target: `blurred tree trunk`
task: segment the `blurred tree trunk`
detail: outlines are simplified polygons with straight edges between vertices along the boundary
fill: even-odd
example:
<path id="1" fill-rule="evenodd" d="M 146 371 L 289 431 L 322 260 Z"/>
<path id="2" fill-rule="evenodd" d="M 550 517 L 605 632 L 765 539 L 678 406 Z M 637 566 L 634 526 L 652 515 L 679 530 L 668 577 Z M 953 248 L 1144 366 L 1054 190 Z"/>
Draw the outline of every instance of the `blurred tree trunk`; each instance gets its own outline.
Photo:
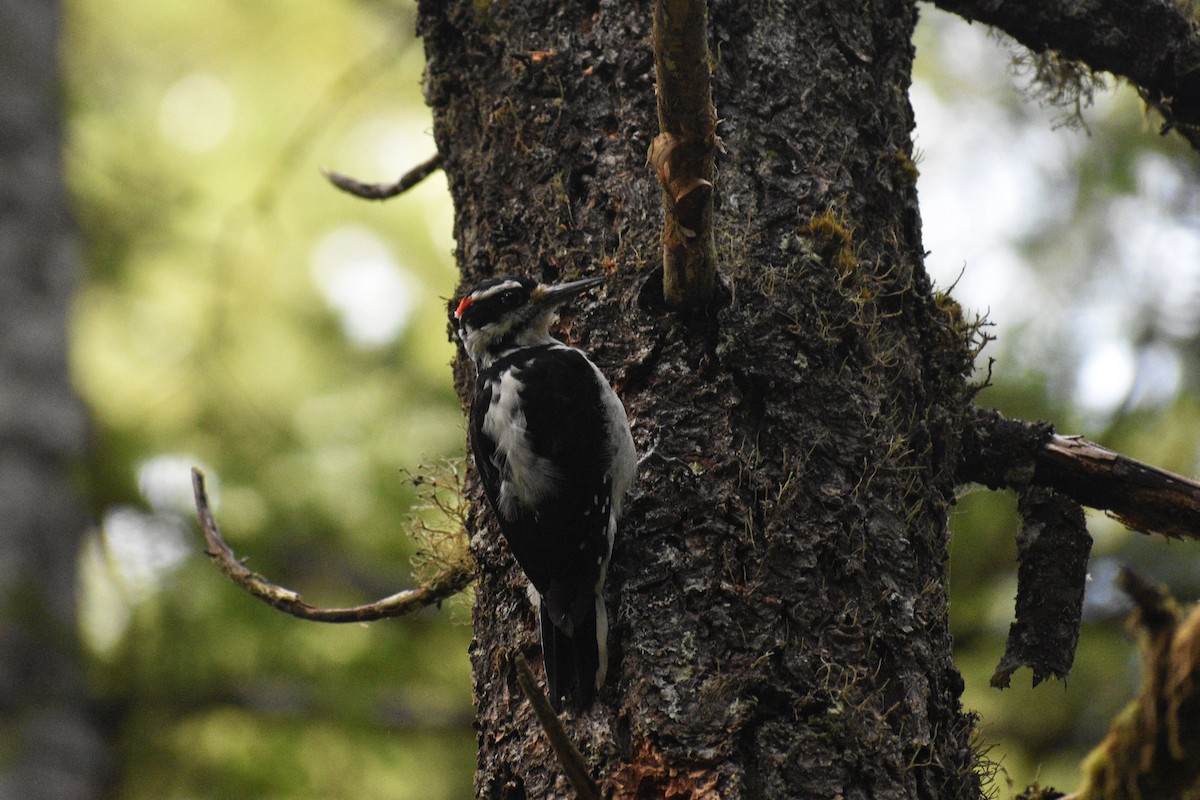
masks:
<path id="1" fill-rule="evenodd" d="M 69 470 L 84 448 L 87 434 L 84 414 L 68 380 L 66 316 L 79 268 L 62 175 L 62 133 L 57 62 L 59 9 L 56 3 L 18 0 L 0 4 L 0 221 L 0 678 L 0 796 L 4 800 L 71 800 L 101 796 L 107 748 L 90 714 L 76 623 L 76 563 L 86 517 L 69 484 Z"/>
<path id="2" fill-rule="evenodd" d="M 908 92 L 916 8 L 905 0 L 842 3 L 715 0 L 709 4 L 713 86 L 724 150 L 717 159 L 715 224 L 719 267 L 733 295 L 713 313 L 687 319 L 663 309 L 660 284 L 660 189 L 645 161 L 657 131 L 649 2 L 425 0 L 419 22 L 428 57 L 425 89 L 456 207 L 457 254 L 465 286 L 490 273 L 522 273 L 544 278 L 609 273 L 609 284 L 566 315 L 559 334 L 588 350 L 616 384 L 631 417 L 643 464 L 613 557 L 609 600 L 613 620 L 610 683 L 592 712 L 566 724 L 609 794 L 645 797 L 978 797 L 979 786 L 946 619 L 947 514 L 975 335 L 951 300 L 934 292 L 924 272 Z M 537 636 L 520 577 L 483 506 L 476 505 L 475 551 L 483 570 L 477 588 L 473 658 L 479 737 L 478 795 L 490 798 L 569 796 L 560 770 L 503 654 L 516 646 L 537 666 Z M 464 399 L 471 372 L 460 355 L 455 372 Z"/>

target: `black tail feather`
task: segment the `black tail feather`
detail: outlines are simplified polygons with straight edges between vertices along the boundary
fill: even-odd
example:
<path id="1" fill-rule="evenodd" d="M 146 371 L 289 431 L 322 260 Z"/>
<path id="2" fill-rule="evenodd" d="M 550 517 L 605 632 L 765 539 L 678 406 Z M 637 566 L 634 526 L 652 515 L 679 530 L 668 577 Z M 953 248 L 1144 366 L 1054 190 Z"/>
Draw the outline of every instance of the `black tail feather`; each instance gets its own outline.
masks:
<path id="1" fill-rule="evenodd" d="M 574 711 L 581 712 L 593 703 L 596 692 L 596 678 L 600 667 L 596 628 L 596 616 L 593 604 L 582 604 L 581 613 L 574 614 L 574 631 L 570 636 L 553 624 L 544 602 L 540 610 L 541 638 L 549 697 L 555 709 L 561 712 L 564 698 Z"/>

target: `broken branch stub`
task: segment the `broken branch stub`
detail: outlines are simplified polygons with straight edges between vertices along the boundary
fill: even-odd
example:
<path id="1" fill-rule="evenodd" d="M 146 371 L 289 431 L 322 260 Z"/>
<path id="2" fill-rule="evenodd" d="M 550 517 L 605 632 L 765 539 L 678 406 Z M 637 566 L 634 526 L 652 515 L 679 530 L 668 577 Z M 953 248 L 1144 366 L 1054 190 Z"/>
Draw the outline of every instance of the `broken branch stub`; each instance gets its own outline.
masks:
<path id="1" fill-rule="evenodd" d="M 1112 451 L 1080 437 L 1054 434 L 1050 425 L 1003 418 L 997 411 L 974 409 L 963 432 L 960 481 L 976 481 L 993 489 L 1006 488 L 1021 489 L 1028 485 L 1050 487 L 1083 505 L 1105 511 L 1132 530 L 1175 538 L 1200 539 L 1200 481 L 1177 475 Z"/>

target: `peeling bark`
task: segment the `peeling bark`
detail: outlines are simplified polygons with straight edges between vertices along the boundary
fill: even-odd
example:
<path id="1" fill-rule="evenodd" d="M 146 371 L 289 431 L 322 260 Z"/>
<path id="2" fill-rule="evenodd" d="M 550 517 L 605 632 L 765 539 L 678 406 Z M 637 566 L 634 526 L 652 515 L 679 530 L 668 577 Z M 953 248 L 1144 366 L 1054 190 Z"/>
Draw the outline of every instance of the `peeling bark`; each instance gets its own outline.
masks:
<path id="1" fill-rule="evenodd" d="M 1065 681 L 1072 666 L 1080 630 L 1088 564 L 1092 541 L 1085 524 L 1083 509 L 1073 500 L 1053 490 L 1039 487 L 1027 487 L 1019 493 L 1018 508 L 1022 518 L 1022 528 L 1017 540 L 1019 564 L 1015 622 L 1011 625 L 1004 654 L 991 680 L 993 687 L 1008 688 L 1013 671 L 1026 665 L 1032 670 L 1034 687 L 1047 677 L 1055 677 Z"/>

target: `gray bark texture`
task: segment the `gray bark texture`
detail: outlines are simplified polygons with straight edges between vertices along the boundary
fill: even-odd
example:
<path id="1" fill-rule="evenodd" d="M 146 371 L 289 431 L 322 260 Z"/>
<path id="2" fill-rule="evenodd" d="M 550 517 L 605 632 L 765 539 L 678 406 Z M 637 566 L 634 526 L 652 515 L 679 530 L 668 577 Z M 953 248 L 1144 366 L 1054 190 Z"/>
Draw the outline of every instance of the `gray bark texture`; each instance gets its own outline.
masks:
<path id="1" fill-rule="evenodd" d="M 607 273 L 608 284 L 564 314 L 558 335 L 590 352 L 625 401 L 643 463 L 615 549 L 607 595 L 612 619 L 610 682 L 588 714 L 564 716 L 605 796 L 647 798 L 978 798 L 971 718 L 960 707 L 961 679 L 951 659 L 946 590 L 947 520 L 971 366 L 972 333 L 952 301 L 934 292 L 924 272 L 908 99 L 916 5 L 907 1 L 715 0 L 710 5 L 713 94 L 720 121 L 714 222 L 723 298 L 708 313 L 684 317 L 665 310 L 661 298 L 661 191 L 645 160 L 657 127 L 649 2 L 424 0 L 418 25 L 427 51 L 426 91 L 455 204 L 457 249 L 464 287 L 489 274 L 522 273 L 549 280 Z M 536 627 L 519 574 L 486 508 L 477 501 L 472 520 L 479 575 L 472 651 L 479 737 L 478 796 L 511 799 L 573 796 L 505 656 L 519 649 L 541 677 Z M 460 352 L 455 374 L 465 403 L 472 375 Z"/>
<path id="2" fill-rule="evenodd" d="M 82 800 L 101 796 L 106 746 L 89 712 L 76 623 L 76 564 L 87 517 L 69 485 L 69 472 L 86 444 L 86 418 L 68 380 L 66 318 L 79 267 L 62 175 L 60 105 L 57 58 L 59 9 L 56 3 L 32 0 L 8 0 L 0 5 L 0 800 Z"/>

